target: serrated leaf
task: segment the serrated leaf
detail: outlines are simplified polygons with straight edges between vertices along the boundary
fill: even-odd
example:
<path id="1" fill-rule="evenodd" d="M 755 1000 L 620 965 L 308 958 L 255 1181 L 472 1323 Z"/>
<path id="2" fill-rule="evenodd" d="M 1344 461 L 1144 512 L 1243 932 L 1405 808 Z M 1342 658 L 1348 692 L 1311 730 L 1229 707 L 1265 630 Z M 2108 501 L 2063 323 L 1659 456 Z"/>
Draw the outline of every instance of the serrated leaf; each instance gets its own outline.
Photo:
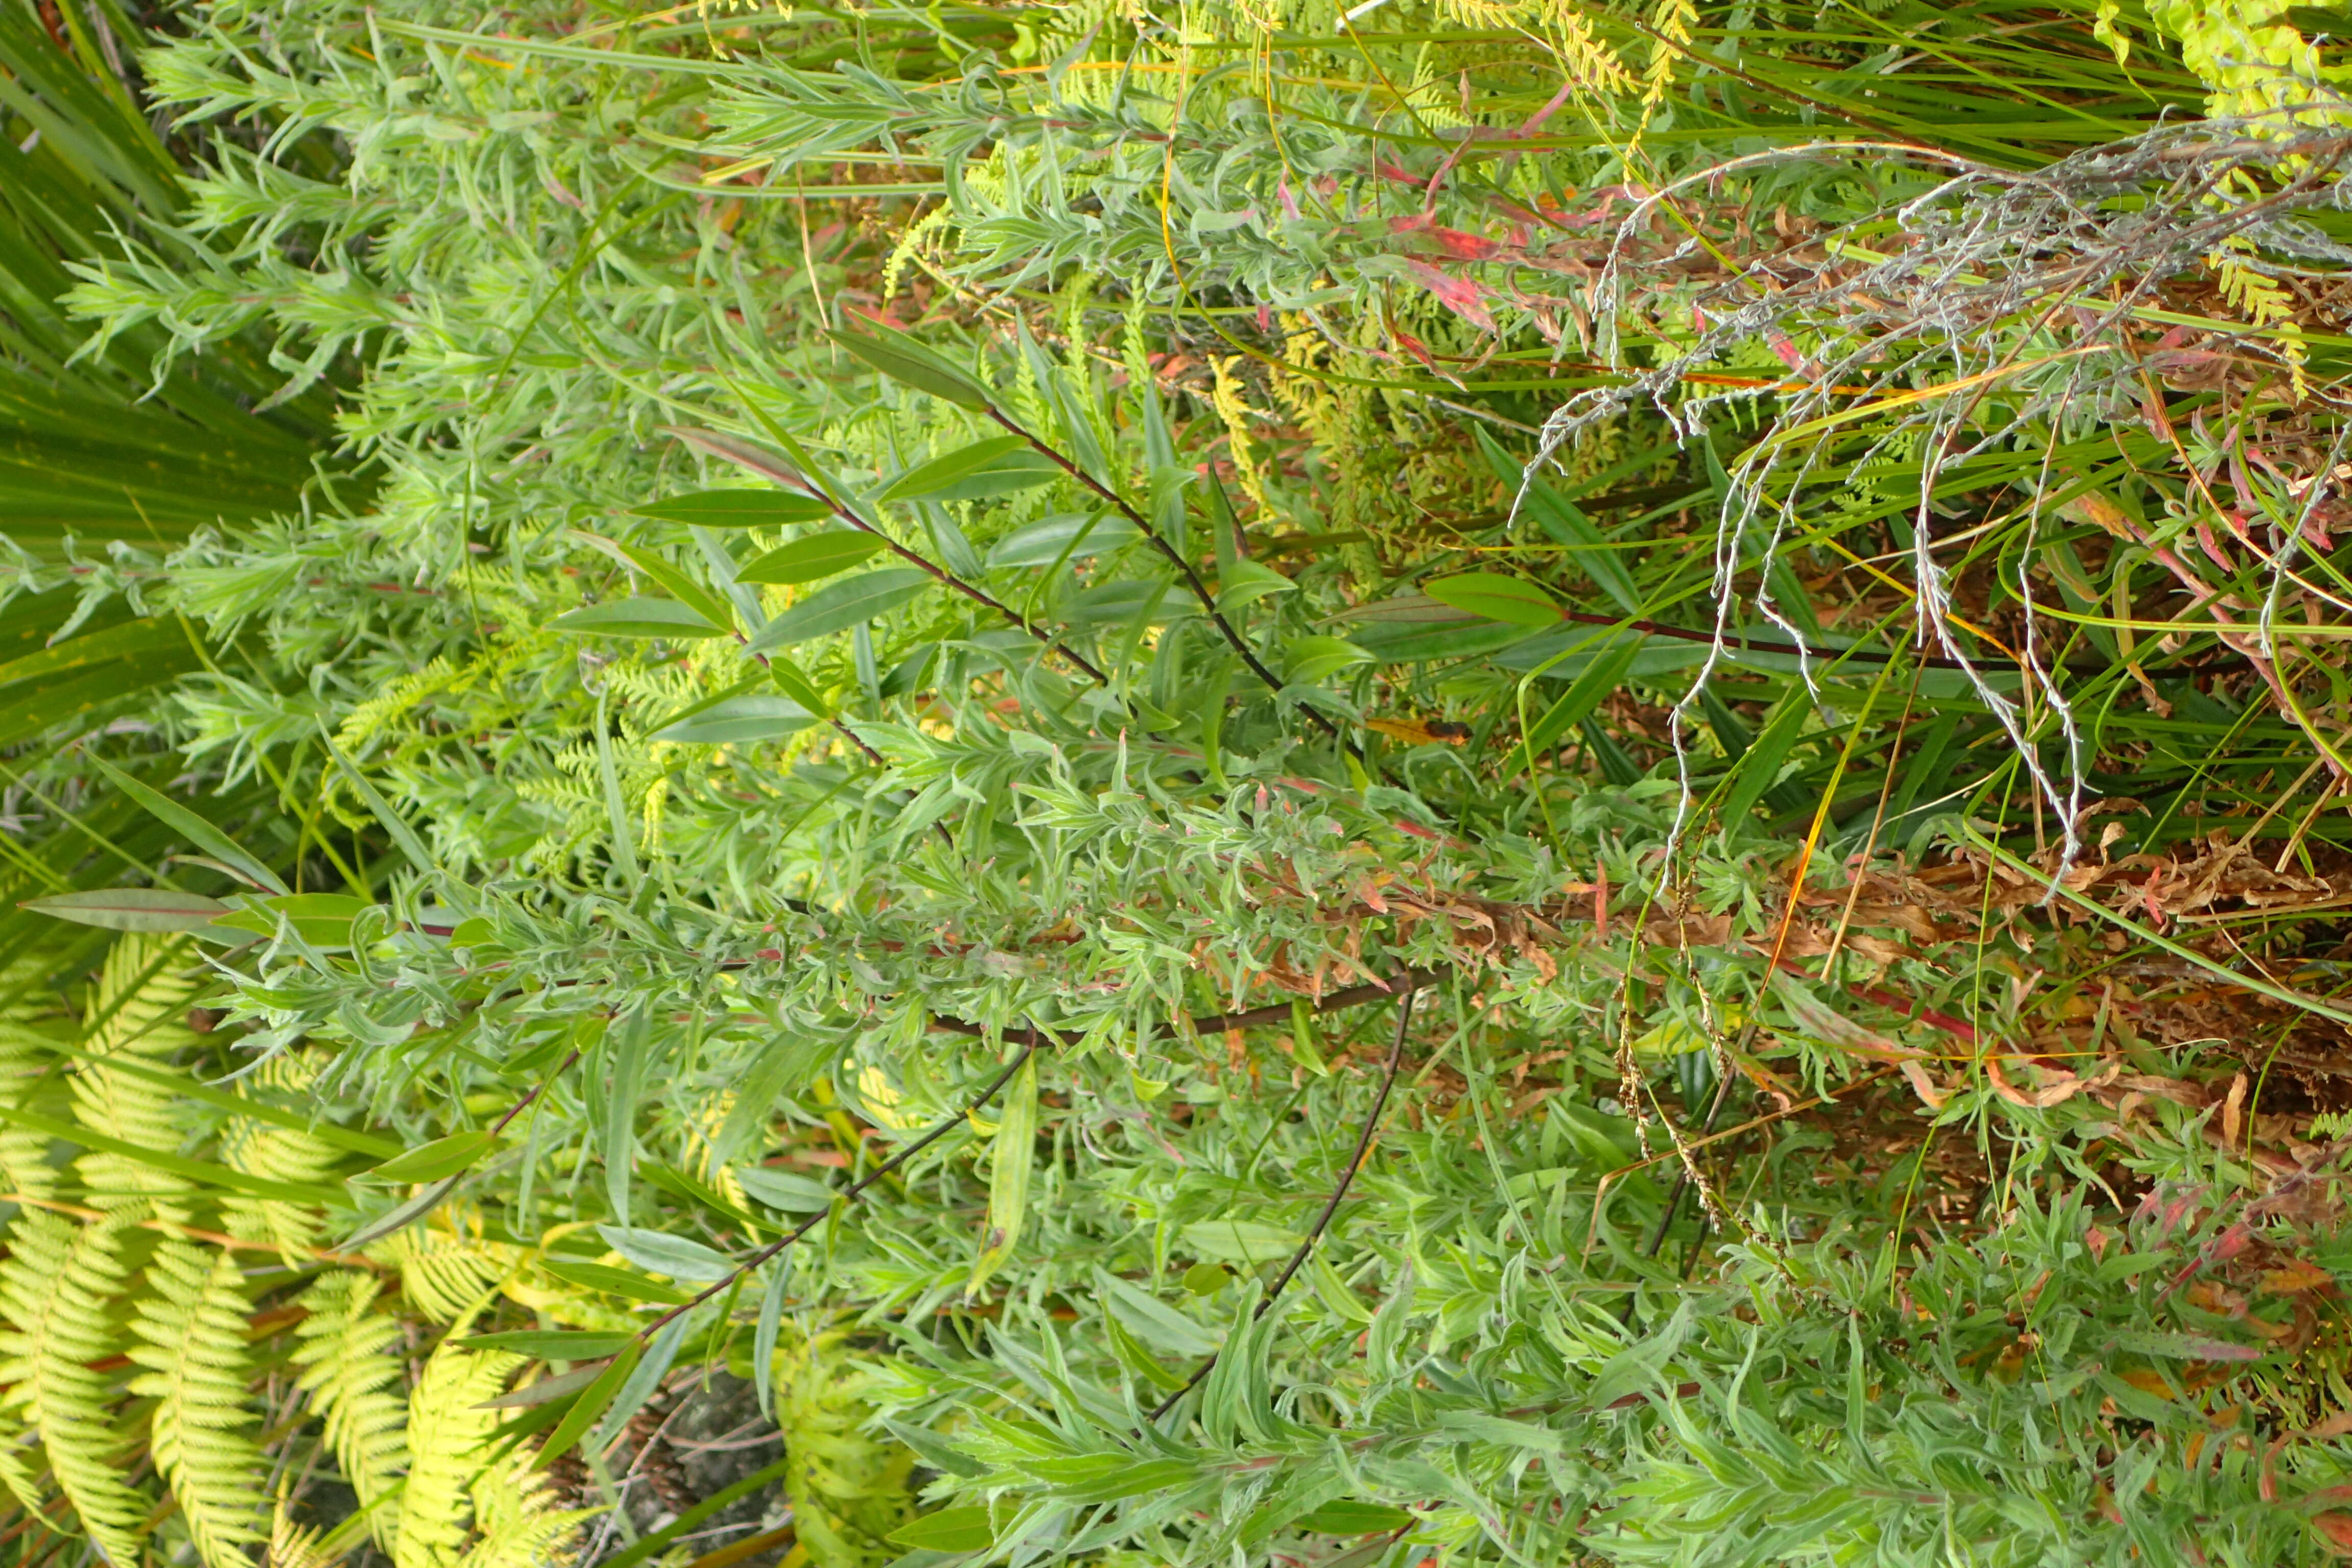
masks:
<path id="1" fill-rule="evenodd" d="M 873 571 L 828 585 L 773 619 L 750 641 L 750 651 L 758 652 L 792 645 L 849 629 L 905 605 L 921 594 L 934 580 L 919 568 L 906 567 Z"/>
<path id="2" fill-rule="evenodd" d="M 1439 580 L 1427 584 L 1426 594 L 1442 604 L 1486 619 L 1524 626 L 1549 626 L 1562 619 L 1557 600 L 1538 584 L 1497 574 L 1472 573 Z"/>
<path id="3" fill-rule="evenodd" d="M 875 535 L 847 529 L 816 533 L 792 541 L 753 560 L 739 572 L 738 580 L 746 584 L 796 584 L 818 580 L 860 564 L 886 548 L 884 541 Z"/>
<path id="4" fill-rule="evenodd" d="M 569 611 L 548 623 L 551 629 L 573 633 L 618 637 L 698 639 L 729 635 L 689 605 L 675 599 L 648 596 L 634 596 Z"/>
<path id="5" fill-rule="evenodd" d="M 776 528 L 819 520 L 834 514 L 831 503 L 815 497 L 774 490 L 735 489 L 693 492 L 635 507 L 632 515 L 688 525 L 717 528 Z"/>

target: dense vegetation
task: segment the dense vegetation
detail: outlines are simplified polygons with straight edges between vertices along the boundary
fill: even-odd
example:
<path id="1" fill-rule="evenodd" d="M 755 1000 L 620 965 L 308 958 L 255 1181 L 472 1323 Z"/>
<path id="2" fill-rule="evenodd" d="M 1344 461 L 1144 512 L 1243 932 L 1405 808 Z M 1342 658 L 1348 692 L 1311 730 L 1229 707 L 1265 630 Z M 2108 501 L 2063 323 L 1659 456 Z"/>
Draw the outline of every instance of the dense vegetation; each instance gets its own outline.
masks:
<path id="1" fill-rule="evenodd" d="M 0 625 L 0 1552 L 15 1563 L 527 1564 L 1374 1563 L 2296 1563 L 2352 1552 L 2352 1245 L 2336 1170 L 2352 1140 L 2347 365 L 2352 118 L 2326 15 L 2252 0 L 1570 5 L 1565 0 L 1084 0 L 1065 8 L 212 0 L 142 16 L 110 0 L 0 0 L 0 483 L 9 549 Z"/>

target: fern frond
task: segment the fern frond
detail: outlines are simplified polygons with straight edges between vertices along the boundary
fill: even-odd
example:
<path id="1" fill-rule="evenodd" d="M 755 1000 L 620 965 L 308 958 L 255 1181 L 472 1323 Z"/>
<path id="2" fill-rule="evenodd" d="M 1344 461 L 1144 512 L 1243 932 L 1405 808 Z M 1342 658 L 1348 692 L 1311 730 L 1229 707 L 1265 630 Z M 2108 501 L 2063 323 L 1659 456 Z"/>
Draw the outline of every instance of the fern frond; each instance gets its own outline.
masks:
<path id="1" fill-rule="evenodd" d="M 183 1103 L 155 1079 L 111 1070 L 103 1058 L 118 1056 L 149 1065 L 160 1064 L 194 1041 L 183 1020 L 194 986 L 186 968 L 184 942 L 132 933 L 110 949 L 90 1002 L 86 1045 L 100 1060 L 86 1062 L 70 1078 L 73 1114 L 84 1127 L 149 1148 L 176 1152 L 184 1135 Z M 156 1211 L 165 1218 L 185 1222 L 184 1207 L 167 1196 L 193 1188 L 186 1177 L 155 1169 L 129 1156 L 93 1151 L 78 1159 L 74 1167 L 96 1207 L 113 1210 L 160 1198 Z"/>
<path id="2" fill-rule="evenodd" d="M 532 1468 L 530 1455 L 527 1451 L 509 1457 L 487 1468 L 472 1489 L 478 1538 L 464 1555 L 461 1568 L 541 1568 L 545 1564 L 568 1561 L 579 1524 L 602 1511 L 596 1509 L 562 1510 L 555 1507 L 549 1478 Z"/>
<path id="3" fill-rule="evenodd" d="M 486 1467 L 486 1446 L 499 1425 L 499 1413 L 475 1408 L 498 1395 L 521 1358 L 506 1353 L 466 1351 L 446 1341 L 428 1360 L 410 1402 L 408 1435 L 412 1458 L 405 1487 L 400 1498 L 394 1568 L 454 1568 L 460 1561 L 473 1512 L 469 1492 Z"/>
<path id="4" fill-rule="evenodd" d="M 445 1214 L 436 1222 L 411 1226 L 368 1248 L 368 1256 L 400 1270 L 404 1296 L 430 1320 L 445 1326 L 477 1304 L 485 1291 L 509 1275 L 520 1256 L 520 1247 L 487 1241 L 478 1235 L 478 1216 Z"/>
<path id="5" fill-rule="evenodd" d="M 55 1197 L 59 1172 L 46 1159 L 49 1141 L 45 1134 L 12 1125 L 0 1129 L 0 1181 L 5 1181 L 7 1191 L 42 1198 Z M 52 1058 L 46 1039 L 14 1019 L 0 1022 L 0 1097 L 16 1103 L 29 1082 L 42 1073 Z"/>
<path id="6" fill-rule="evenodd" d="M 242 1547 L 261 1538 L 256 1500 L 265 1463 L 259 1447 L 243 1429 L 257 1419 L 245 1401 L 251 1367 L 246 1342 L 246 1308 L 239 1269 L 226 1251 L 209 1254 L 184 1241 L 165 1241 L 148 1266 L 133 1327 L 142 1342 L 128 1352 L 132 1362 L 153 1370 L 131 1380 L 130 1392 L 158 1399 L 151 1419 L 150 1450 L 175 1500 L 201 1561 L 209 1568 L 249 1568 Z"/>
<path id="7" fill-rule="evenodd" d="M 324 1184 L 338 1158 L 337 1150 L 309 1133 L 240 1116 L 232 1118 L 221 1134 L 222 1154 L 233 1169 L 295 1184 Z M 223 1202 L 224 1228 L 234 1237 L 274 1242 L 289 1263 L 318 1247 L 324 1228 L 324 1217 L 311 1205 L 278 1200 L 237 1196 Z M 315 1056 L 289 1052 L 273 1058 L 256 1075 L 261 1087 L 297 1091 L 308 1088 L 320 1068 Z"/>
<path id="8" fill-rule="evenodd" d="M 289 1515 L 283 1496 L 274 1503 L 269 1537 L 264 1558 L 264 1568 L 330 1568 L 346 1554 L 331 1544 L 326 1531 L 295 1524 Z"/>
<path id="9" fill-rule="evenodd" d="M 394 1549 L 397 1519 L 392 1509 L 372 1507 L 395 1486 L 407 1463 L 406 1410 L 400 1394 L 404 1366 L 395 1350 L 404 1336 L 398 1321 L 375 1309 L 382 1287 L 372 1275 L 353 1269 L 333 1271 L 320 1279 L 300 1300 L 310 1315 L 296 1331 L 299 1342 L 291 1358 L 301 1369 L 297 1384 L 312 1394 L 313 1406 L 321 1415 L 326 1440 L 366 1517 L 371 1536 L 386 1551 Z"/>
<path id="10" fill-rule="evenodd" d="M 22 1213 L 10 1227 L 11 1254 L 0 1268 L 0 1310 L 12 1327 L 0 1337 L 0 1383 L 11 1384 L 8 1399 L 25 1407 L 41 1435 L 53 1476 L 91 1541 L 116 1564 L 138 1562 L 140 1528 L 152 1505 L 123 1481 L 125 1436 L 112 1426 L 106 1376 L 91 1367 L 124 1348 L 108 1309 L 127 1282 L 122 1240 L 129 1220 L 111 1217 L 84 1226 L 47 1212 Z"/>

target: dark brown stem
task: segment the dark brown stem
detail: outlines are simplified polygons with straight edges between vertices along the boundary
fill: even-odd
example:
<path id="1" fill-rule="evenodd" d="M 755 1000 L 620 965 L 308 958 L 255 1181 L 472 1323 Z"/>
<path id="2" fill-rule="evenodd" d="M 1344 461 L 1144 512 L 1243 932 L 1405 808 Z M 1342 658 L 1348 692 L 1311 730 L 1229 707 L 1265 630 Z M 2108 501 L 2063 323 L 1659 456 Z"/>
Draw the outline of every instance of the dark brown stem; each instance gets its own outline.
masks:
<path id="1" fill-rule="evenodd" d="M 581 1059 L 582 1052 L 575 1048 L 547 1079 L 532 1089 L 504 1114 L 491 1130 L 493 1139 L 499 1134 L 539 1098 L 547 1087 L 561 1077 Z"/>
<path id="2" fill-rule="evenodd" d="M 1072 479 L 1116 509 L 1183 576 L 1188 587 L 1236 654 L 1270 690 L 1279 691 L 1285 684 L 1257 657 L 1216 605 L 1214 596 L 1192 563 L 1154 529 L 1150 522 L 1125 499 L 1080 468 L 1076 462 L 992 405 L 988 417 L 1065 470 Z M 1311 719 L 1336 740 L 1341 738 L 1338 726 L 1317 708 L 1301 704 Z"/>
<path id="3" fill-rule="evenodd" d="M 888 550 L 933 578 L 1000 616 L 1052 651 L 1060 654 L 1097 684 L 1108 689 L 1111 683 L 1106 673 L 1066 645 L 1058 636 L 1036 625 L 983 590 L 966 582 L 904 545 L 859 515 L 812 476 L 802 474 L 750 446 L 692 427 L 667 426 L 668 432 L 698 449 L 744 467 L 789 489 L 814 497 L 829 506 L 838 519 L 880 541 Z"/>
<path id="4" fill-rule="evenodd" d="M 1437 976 L 1429 971 L 1409 970 L 1391 979 L 1379 979 L 1329 993 L 1309 1005 L 1310 1010 L 1318 1014 L 1416 991 L 1433 984 Z M 1237 1012 L 1195 1016 L 1190 1022 L 1192 1031 L 1202 1036 L 1286 1019 L 1290 1015 L 1292 1004 L 1284 1002 Z M 981 1037 L 989 1032 L 981 1026 L 960 1018 L 934 1016 L 930 1025 L 931 1028 Z M 1046 1036 L 1032 1029 L 1007 1028 L 1000 1037 L 1008 1042 L 1035 1045 L 1055 1043 Z"/>
<path id="5" fill-rule="evenodd" d="M 1328 1227 L 1366 1159 L 1401 1069 L 1416 991 L 1409 988 L 1400 999 L 1396 1029 L 1375 1102 L 1365 1120 L 1357 1144 L 1311 1229 L 1252 1312 L 1253 1323 L 1263 1317 L 1302 1267 Z M 1218 1363 L 1214 1353 L 1184 1384 L 1151 1412 L 1148 1419 L 1156 1423 L 1202 1382 Z"/>
<path id="6" fill-rule="evenodd" d="M 1029 1061 L 1040 1046 L 1033 1042 L 1025 1047 L 964 1109 L 937 1125 L 842 1193 L 843 1204 L 855 1202 L 862 1194 L 985 1107 Z M 753 1271 L 799 1241 L 835 1213 L 830 1207 L 811 1217 L 773 1244 L 761 1250 L 727 1278 L 713 1284 L 689 1300 L 656 1318 L 638 1331 L 636 1338 L 645 1342 L 667 1322 L 743 1280 Z"/>

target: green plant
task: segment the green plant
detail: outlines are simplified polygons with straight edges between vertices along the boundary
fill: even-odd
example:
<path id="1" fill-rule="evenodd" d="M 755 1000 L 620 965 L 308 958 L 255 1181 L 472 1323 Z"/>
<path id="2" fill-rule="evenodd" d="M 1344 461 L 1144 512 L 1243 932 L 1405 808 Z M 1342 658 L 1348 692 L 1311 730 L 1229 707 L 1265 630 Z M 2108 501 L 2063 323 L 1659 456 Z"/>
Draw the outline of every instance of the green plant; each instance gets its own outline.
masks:
<path id="1" fill-rule="evenodd" d="M 171 363 L 267 325 L 290 383 L 364 356 L 342 428 L 384 479 L 369 499 L 194 537 L 151 590 L 204 641 L 161 737 L 118 749 L 283 805 L 200 818 L 62 750 L 44 768 L 113 786 L 218 879 L 61 912 L 192 934 L 219 957 L 227 1051 L 304 1064 L 296 1089 L 413 1152 L 250 1225 L 396 1262 L 426 1351 L 400 1481 L 381 1316 L 354 1273 L 306 1288 L 323 1450 L 362 1505 L 314 1555 L 391 1525 L 393 1553 L 456 1553 L 453 1501 L 471 1489 L 487 1553 L 553 1549 L 521 1466 L 600 1465 L 663 1384 L 724 1363 L 783 1422 L 802 1550 L 822 1565 L 886 1560 L 1929 1562 L 2318 1561 L 2343 1543 L 2337 1142 L 2338 908 L 2352 875 L 2324 792 L 2342 729 L 2337 132 L 2163 119 L 2211 89 L 2123 9 L 1333 7 L 1139 11 L 615 14 L 306 4 L 304 30 L 219 4 L 144 58 L 201 157 L 174 236 L 79 266 L 70 305 L 106 333 L 163 327 Z M 48 1465 L 92 1531 L 130 1548 L 135 1511 L 69 1444 Z M 201 1256 L 174 1254 L 150 1346 L 201 1339 Z M 133 1289 L 99 1221 L 44 1229 L 100 1295 Z M 233 1437 L 202 1458 L 151 1439 L 164 1482 L 236 1470 Z M 686 1553 L 684 1518 L 616 1556 Z"/>

